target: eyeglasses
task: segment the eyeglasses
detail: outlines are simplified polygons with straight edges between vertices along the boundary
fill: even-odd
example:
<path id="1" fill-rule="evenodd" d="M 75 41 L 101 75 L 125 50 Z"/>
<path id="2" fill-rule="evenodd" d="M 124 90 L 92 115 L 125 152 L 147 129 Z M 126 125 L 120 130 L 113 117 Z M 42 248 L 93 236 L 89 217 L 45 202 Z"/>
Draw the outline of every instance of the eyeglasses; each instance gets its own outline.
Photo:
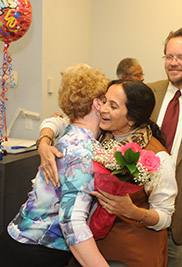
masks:
<path id="1" fill-rule="evenodd" d="M 175 59 L 177 63 L 182 64 L 182 55 L 172 56 L 174 55 L 166 55 L 162 57 L 162 59 L 163 57 L 166 61 L 171 62 Z"/>
<path id="2" fill-rule="evenodd" d="M 144 75 L 144 73 L 137 73 L 135 74 L 131 73 L 126 75 L 135 77 L 139 78 L 142 78 Z"/>

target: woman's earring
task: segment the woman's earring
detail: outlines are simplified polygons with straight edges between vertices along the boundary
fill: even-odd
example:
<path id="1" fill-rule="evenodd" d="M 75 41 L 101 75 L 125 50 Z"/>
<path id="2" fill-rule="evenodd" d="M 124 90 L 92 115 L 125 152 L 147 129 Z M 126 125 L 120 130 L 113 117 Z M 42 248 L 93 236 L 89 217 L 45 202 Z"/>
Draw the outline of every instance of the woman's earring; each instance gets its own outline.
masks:
<path id="1" fill-rule="evenodd" d="M 128 122 L 129 129 L 131 130 L 133 126 L 133 123 L 132 122 Z"/>
<path id="2" fill-rule="evenodd" d="M 100 115 L 100 114 L 97 110 L 95 113 L 98 118 Z"/>

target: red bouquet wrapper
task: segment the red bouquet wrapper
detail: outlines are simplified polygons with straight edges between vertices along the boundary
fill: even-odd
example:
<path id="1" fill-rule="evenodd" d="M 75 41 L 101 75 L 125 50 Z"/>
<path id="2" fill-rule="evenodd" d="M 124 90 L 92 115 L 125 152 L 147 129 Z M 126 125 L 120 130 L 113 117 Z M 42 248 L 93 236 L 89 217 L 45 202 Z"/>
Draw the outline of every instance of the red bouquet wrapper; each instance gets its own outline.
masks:
<path id="1" fill-rule="evenodd" d="M 143 186 L 135 185 L 137 184 L 132 184 L 129 182 L 121 181 L 114 175 L 108 170 L 102 166 L 97 162 L 93 162 L 95 176 L 94 174 L 94 183 L 95 189 L 97 192 L 98 188 L 106 192 L 114 195 L 118 195 L 122 196 L 127 194 L 128 193 L 134 193 L 140 190 Z M 111 228 L 113 224 L 116 217 L 116 215 L 112 215 L 107 212 L 100 204 L 101 203 L 97 202 L 97 207 L 93 214 L 92 215 L 89 224 L 89 226 L 93 234 L 95 239 L 102 239 L 107 235 Z"/>

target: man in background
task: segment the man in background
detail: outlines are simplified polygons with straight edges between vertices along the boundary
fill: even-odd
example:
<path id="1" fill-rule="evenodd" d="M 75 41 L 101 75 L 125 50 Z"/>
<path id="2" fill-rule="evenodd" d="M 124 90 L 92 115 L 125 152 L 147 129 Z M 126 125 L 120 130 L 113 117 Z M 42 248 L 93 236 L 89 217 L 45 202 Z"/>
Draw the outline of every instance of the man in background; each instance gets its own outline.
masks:
<path id="1" fill-rule="evenodd" d="M 131 80 L 144 81 L 144 76 L 142 68 L 137 59 L 133 58 L 126 58 L 122 60 L 121 60 L 117 67 L 116 74 L 119 79 Z"/>
<path id="2" fill-rule="evenodd" d="M 181 97 L 182 89 L 182 27 L 178 30 L 170 33 L 165 42 L 164 52 L 165 66 L 165 70 L 168 78 L 169 79 L 148 84 L 154 92 L 156 100 L 156 105 L 153 112 L 152 117 L 153 120 L 156 121 L 166 135 L 166 143 L 168 151 L 171 155 L 176 165 L 176 177 L 178 185 L 178 195 L 176 199 L 176 210 L 173 217 L 171 226 L 168 230 L 169 242 L 169 248 L 168 267 L 182 267 L 182 95 Z M 170 189 L 170 183 L 169 185 L 169 191 Z"/>

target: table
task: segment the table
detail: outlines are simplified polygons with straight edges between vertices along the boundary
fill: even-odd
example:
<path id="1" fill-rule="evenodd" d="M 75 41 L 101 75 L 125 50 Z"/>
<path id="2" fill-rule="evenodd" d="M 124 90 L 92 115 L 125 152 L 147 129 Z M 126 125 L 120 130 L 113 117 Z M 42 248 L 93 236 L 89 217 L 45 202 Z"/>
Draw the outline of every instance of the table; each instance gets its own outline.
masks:
<path id="1" fill-rule="evenodd" d="M 17 213 L 20 207 L 25 201 L 27 198 L 27 193 L 31 190 L 32 186 L 32 182 L 31 181 L 35 176 L 37 172 L 37 169 L 40 163 L 40 159 L 37 150 L 33 150 L 35 151 L 31 151 L 13 155 L 11 154 L 4 156 L 2 161 L 0 161 L 0 233 L 5 229 L 8 224 L 14 217 Z"/>

